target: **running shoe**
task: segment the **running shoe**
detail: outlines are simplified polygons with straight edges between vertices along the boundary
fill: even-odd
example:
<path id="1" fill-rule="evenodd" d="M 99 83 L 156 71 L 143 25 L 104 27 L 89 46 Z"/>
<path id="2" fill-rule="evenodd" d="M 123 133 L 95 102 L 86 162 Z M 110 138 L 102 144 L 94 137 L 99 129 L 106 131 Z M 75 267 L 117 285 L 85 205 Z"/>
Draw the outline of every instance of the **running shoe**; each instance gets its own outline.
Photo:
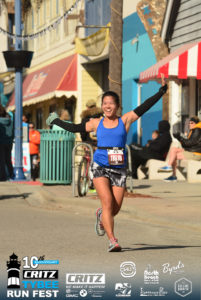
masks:
<path id="1" fill-rule="evenodd" d="M 173 168 L 172 170 L 172 166 L 163 166 L 165 167 L 161 167 L 159 170 L 158 168 L 158 172 L 172 172 Z"/>
<path id="2" fill-rule="evenodd" d="M 118 241 L 115 237 L 114 239 L 110 239 L 109 241 L 109 245 L 108 252 L 119 252 L 121 251 L 121 247 L 118 243 Z"/>
<path id="3" fill-rule="evenodd" d="M 98 208 L 96 212 L 96 218 L 95 231 L 98 236 L 103 236 L 105 234 L 105 230 L 101 221 L 102 208 Z"/>
<path id="4" fill-rule="evenodd" d="M 177 182 L 177 177 L 175 176 L 171 176 L 165 179 L 163 180 L 166 182 Z"/>
<path id="5" fill-rule="evenodd" d="M 96 189 L 89 189 L 88 192 L 89 194 L 93 194 L 96 193 Z"/>

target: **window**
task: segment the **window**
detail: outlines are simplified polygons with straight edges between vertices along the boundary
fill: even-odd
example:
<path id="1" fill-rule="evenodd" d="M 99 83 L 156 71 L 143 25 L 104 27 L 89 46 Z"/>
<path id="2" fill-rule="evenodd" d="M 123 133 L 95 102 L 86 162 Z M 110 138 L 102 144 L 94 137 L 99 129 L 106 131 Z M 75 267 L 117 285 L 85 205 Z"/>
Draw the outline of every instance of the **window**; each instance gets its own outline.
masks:
<path id="1" fill-rule="evenodd" d="M 65 103 L 64 109 L 65 108 L 67 110 L 68 110 L 70 117 L 70 121 L 74 122 L 72 121 L 74 121 L 75 105 L 75 100 L 73 96 L 72 98 L 68 99 Z"/>
<path id="2" fill-rule="evenodd" d="M 56 104 L 53 104 L 49 106 L 49 113 L 56 112 Z"/>
<path id="3" fill-rule="evenodd" d="M 42 108 L 38 108 L 36 111 L 36 129 L 42 129 L 42 124 L 43 126 L 42 122 L 43 118 L 43 113 Z"/>
<path id="4" fill-rule="evenodd" d="M 60 14 L 59 13 L 59 0 L 56 0 L 56 15 Z"/>
<path id="5" fill-rule="evenodd" d="M 14 18 L 14 14 L 10 13 L 8 15 L 8 31 L 11 33 L 13 33 L 14 22 L 15 22 Z M 8 50 L 13 50 L 15 48 L 14 41 L 13 39 L 8 38 Z"/>
<path id="6" fill-rule="evenodd" d="M 89 0 L 85 2 L 85 20 L 86 25 L 107 25 L 107 24 L 110 20 L 110 4 L 111 0 L 101 0 L 97 1 Z M 92 34 L 100 29 L 101 28 L 97 28 L 91 29 L 92 28 L 87 28 L 86 31 L 86 36 Z"/>
<path id="7" fill-rule="evenodd" d="M 197 88 L 197 93 L 196 108 L 196 113 L 199 118 L 201 118 L 201 82 L 199 79 L 197 82 L 196 80 Z"/>
<path id="8" fill-rule="evenodd" d="M 184 80 L 182 84 L 182 88 L 181 103 L 181 112 L 182 132 L 184 132 L 186 119 L 189 118 L 189 82 L 188 80 Z"/>

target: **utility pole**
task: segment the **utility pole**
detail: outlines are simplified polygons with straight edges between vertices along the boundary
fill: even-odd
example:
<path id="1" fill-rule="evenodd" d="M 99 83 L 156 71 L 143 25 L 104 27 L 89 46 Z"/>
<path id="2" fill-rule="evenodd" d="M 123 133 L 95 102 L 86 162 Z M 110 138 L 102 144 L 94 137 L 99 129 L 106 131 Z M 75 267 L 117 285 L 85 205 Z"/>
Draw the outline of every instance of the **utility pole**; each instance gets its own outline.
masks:
<path id="1" fill-rule="evenodd" d="M 122 23 L 123 25 L 122 18 L 123 4 L 123 0 L 111 0 L 111 21 L 110 38 L 109 59 L 109 89 L 115 92 L 119 95 L 120 99 L 120 106 L 122 103 L 122 49 Z"/>
<path id="2" fill-rule="evenodd" d="M 16 34 L 15 51 L 4 51 L 3 54 L 8 68 L 15 68 L 15 106 L 16 110 L 15 111 L 15 161 L 14 172 L 16 181 L 24 180 L 26 179 L 23 170 L 23 161 L 22 138 L 22 75 L 23 67 L 29 68 L 31 63 L 33 52 L 29 51 L 22 50 L 22 41 L 16 36 L 21 36 L 22 31 L 21 12 L 21 0 L 15 0 L 15 28 Z"/>
<path id="3" fill-rule="evenodd" d="M 15 178 L 17 180 L 21 180 L 25 179 L 24 173 L 23 170 L 23 165 L 22 161 L 23 157 L 22 142 L 22 68 L 16 68 L 15 81 L 15 108 L 16 106 L 15 115 L 15 168 L 14 166 Z M 21 2 L 20 0 L 16 0 L 15 3 L 15 25 L 16 35 L 21 35 L 22 31 L 21 14 Z M 21 40 L 16 38 L 15 45 L 15 50 L 17 51 L 21 51 L 22 49 L 22 42 Z"/>

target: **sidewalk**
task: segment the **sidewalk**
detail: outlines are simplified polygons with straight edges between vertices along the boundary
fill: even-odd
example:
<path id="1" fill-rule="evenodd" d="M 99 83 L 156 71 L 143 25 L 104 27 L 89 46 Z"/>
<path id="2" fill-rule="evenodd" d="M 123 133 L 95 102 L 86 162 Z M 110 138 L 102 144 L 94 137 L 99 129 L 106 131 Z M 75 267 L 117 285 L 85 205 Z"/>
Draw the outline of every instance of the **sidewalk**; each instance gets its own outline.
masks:
<path id="1" fill-rule="evenodd" d="M 121 212 L 118 216 L 118 218 L 133 219 L 143 222 L 168 226 L 181 227 L 190 230 L 200 231 L 201 209 L 201 184 L 191 184 L 186 182 L 168 183 L 162 181 L 146 180 L 134 180 L 134 194 L 126 193 Z M 13 197 L 25 199 L 30 206 L 43 209 L 56 210 L 69 210 L 75 213 L 80 211 L 94 215 L 95 210 L 99 207 L 100 203 L 96 194 L 89 194 L 85 197 L 73 197 L 72 186 L 66 185 L 36 185 L 27 183 L 1 182 L 0 185 L 0 200 L 5 200 Z"/>

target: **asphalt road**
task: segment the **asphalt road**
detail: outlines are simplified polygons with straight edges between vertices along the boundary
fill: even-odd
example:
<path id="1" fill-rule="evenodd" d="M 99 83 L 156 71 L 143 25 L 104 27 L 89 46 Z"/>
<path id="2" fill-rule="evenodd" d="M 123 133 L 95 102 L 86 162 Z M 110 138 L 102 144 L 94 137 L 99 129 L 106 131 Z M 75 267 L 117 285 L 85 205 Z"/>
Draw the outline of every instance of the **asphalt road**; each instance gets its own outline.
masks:
<path id="1" fill-rule="evenodd" d="M 94 230 L 95 215 L 91 215 L 91 210 L 79 210 L 74 207 L 67 210 L 46 208 L 31 207 L 24 197 L 15 197 L 11 195 L 9 199 L 3 198 L 0 202 L 0 259 L 1 269 L 5 268 L 6 262 L 11 254 L 15 252 L 19 258 L 35 256 L 39 257 L 44 255 L 46 259 L 58 259 L 60 276 L 65 283 L 65 273 L 85 273 L 89 272 L 96 273 L 105 273 L 110 283 L 111 287 L 116 282 L 129 281 L 131 278 L 124 279 L 120 273 L 120 267 L 121 263 L 131 261 L 135 263 L 136 267 L 136 274 L 133 279 L 136 287 L 140 287 L 143 283 L 143 274 L 148 265 L 151 265 L 153 270 L 157 270 L 160 275 L 160 286 L 168 285 L 172 287 L 175 281 L 183 276 L 193 281 L 196 286 L 200 279 L 200 251 L 201 245 L 200 232 L 184 228 L 147 223 L 130 218 L 121 217 L 121 213 L 116 219 L 116 234 L 123 249 L 121 253 L 107 253 L 108 243 L 106 237 L 96 237 Z M 4 272 L 1 276 L 1 282 L 6 283 L 8 273 Z"/>

